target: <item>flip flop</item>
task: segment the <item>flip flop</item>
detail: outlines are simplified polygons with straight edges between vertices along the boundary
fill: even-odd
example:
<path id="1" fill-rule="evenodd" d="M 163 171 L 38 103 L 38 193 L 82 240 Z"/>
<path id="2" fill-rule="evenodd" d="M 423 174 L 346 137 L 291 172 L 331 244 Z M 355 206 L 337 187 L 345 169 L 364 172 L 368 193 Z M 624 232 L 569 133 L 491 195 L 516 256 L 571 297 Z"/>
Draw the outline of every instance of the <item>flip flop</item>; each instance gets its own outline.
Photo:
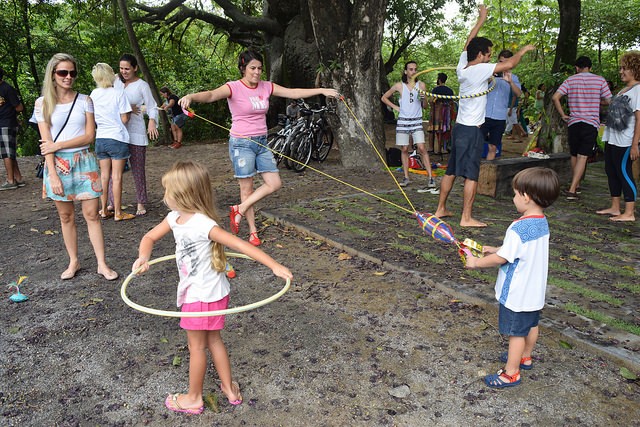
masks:
<path id="1" fill-rule="evenodd" d="M 231 405 L 238 405 L 242 404 L 243 400 L 238 383 L 234 381 L 232 381 L 232 389 L 236 389 L 238 398 L 235 400 L 228 400 Z M 222 392 L 222 385 L 220 385 L 221 390 Z"/>
<path id="2" fill-rule="evenodd" d="M 190 415 L 197 415 L 201 414 L 204 410 L 204 405 L 198 408 L 185 408 L 181 407 L 177 399 L 180 394 L 176 393 L 177 394 L 172 394 L 168 395 L 165 401 L 165 406 L 170 410 L 174 412 L 180 413 L 184 413 Z"/>
<path id="3" fill-rule="evenodd" d="M 119 215 L 115 215 L 114 220 L 115 221 L 121 221 L 135 219 L 136 217 L 137 216 L 127 213 L 124 212 Z"/>
<path id="4" fill-rule="evenodd" d="M 146 215 L 147 212 L 146 209 L 138 209 L 136 212 L 136 216 L 142 216 Z"/>

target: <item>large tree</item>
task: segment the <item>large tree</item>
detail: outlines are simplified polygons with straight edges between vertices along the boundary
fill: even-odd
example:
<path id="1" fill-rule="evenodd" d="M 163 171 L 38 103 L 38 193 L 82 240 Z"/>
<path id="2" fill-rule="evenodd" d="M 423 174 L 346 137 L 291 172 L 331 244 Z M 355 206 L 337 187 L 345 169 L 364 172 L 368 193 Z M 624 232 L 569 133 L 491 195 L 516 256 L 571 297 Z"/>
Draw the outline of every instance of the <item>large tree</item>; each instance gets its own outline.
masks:
<path id="1" fill-rule="evenodd" d="M 381 93 L 380 72 L 382 68 L 380 52 L 387 0 L 312 0 L 295 2 L 290 0 L 265 0 L 261 15 L 255 17 L 250 7 L 245 10 L 228 0 L 213 0 L 222 13 L 187 7 L 184 0 L 171 0 L 164 5 L 157 7 L 138 5 L 146 14 L 141 20 L 175 29 L 196 19 L 207 22 L 228 34 L 230 40 L 244 46 L 258 48 L 264 52 L 269 79 L 293 87 L 308 87 L 314 83 L 339 89 L 357 120 L 351 116 L 351 112 L 339 103 L 339 123 L 333 123 L 341 128 L 335 133 L 344 167 L 370 167 L 380 164 L 377 156 L 368 143 L 363 131 L 357 123 L 361 123 L 380 151 L 384 145 L 381 111 L 378 101 Z"/>

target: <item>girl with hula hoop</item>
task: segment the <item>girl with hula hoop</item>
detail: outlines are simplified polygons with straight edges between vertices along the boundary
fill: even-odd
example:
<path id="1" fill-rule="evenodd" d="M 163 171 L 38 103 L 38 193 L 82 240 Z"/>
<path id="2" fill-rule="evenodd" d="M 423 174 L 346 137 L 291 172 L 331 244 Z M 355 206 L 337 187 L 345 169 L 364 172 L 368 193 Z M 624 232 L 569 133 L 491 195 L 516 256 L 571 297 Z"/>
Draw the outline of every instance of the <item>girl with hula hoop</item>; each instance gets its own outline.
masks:
<path id="1" fill-rule="evenodd" d="M 177 291 L 177 304 L 183 312 L 202 312 L 223 310 L 228 307 L 230 287 L 225 273 L 226 259 L 224 247 L 230 247 L 269 267 L 275 275 L 284 279 L 292 279 L 292 273 L 261 250 L 222 229 L 217 215 L 208 172 L 201 164 L 191 161 L 177 161 L 161 180 L 165 190 L 164 201 L 171 211 L 164 220 L 145 235 L 140 242 L 138 259 L 133 264 L 132 271 L 146 272 L 149 268 L 149 261 L 154 244 L 172 230 L 176 243 L 176 259 L 180 280 Z M 166 407 L 172 411 L 190 414 L 200 414 L 204 411 L 203 386 L 207 363 L 206 348 L 210 352 L 221 382 L 221 389 L 232 405 L 242 404 L 242 397 L 238 383 L 232 380 L 229 358 L 220 333 L 224 326 L 225 316 L 183 317 L 179 325 L 186 330 L 190 355 L 189 374 L 189 391 L 185 394 L 171 394 L 165 400 Z"/>

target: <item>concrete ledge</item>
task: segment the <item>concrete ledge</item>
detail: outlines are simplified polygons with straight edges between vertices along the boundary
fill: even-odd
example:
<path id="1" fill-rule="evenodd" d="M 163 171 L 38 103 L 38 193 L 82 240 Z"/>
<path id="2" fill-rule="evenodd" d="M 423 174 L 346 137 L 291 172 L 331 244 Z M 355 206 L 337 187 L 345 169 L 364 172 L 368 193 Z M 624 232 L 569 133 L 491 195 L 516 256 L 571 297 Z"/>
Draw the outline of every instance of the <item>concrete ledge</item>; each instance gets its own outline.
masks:
<path id="1" fill-rule="evenodd" d="M 511 197 L 513 194 L 511 184 L 513 177 L 520 171 L 527 168 L 540 166 L 549 168 L 554 170 L 558 173 L 561 183 L 568 182 L 571 180 L 571 172 L 570 155 L 566 153 L 551 154 L 549 159 L 538 159 L 526 157 L 504 158 L 488 161 L 481 161 L 477 193 L 497 198 L 506 197 Z"/>

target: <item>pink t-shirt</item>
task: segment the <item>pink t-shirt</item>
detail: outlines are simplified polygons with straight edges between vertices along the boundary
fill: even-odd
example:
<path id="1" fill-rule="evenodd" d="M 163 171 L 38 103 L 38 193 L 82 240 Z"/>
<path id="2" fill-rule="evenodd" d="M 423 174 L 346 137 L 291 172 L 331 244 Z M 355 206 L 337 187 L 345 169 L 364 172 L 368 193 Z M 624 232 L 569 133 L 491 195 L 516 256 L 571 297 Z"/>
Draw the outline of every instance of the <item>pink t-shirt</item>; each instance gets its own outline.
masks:
<path id="1" fill-rule="evenodd" d="M 227 100 L 232 116 L 232 123 L 230 134 L 235 137 L 240 137 L 261 136 L 267 134 L 266 114 L 269 107 L 269 98 L 273 91 L 273 83 L 268 81 L 260 81 L 256 88 L 251 88 L 247 86 L 240 80 L 226 83 L 232 93 Z"/>

